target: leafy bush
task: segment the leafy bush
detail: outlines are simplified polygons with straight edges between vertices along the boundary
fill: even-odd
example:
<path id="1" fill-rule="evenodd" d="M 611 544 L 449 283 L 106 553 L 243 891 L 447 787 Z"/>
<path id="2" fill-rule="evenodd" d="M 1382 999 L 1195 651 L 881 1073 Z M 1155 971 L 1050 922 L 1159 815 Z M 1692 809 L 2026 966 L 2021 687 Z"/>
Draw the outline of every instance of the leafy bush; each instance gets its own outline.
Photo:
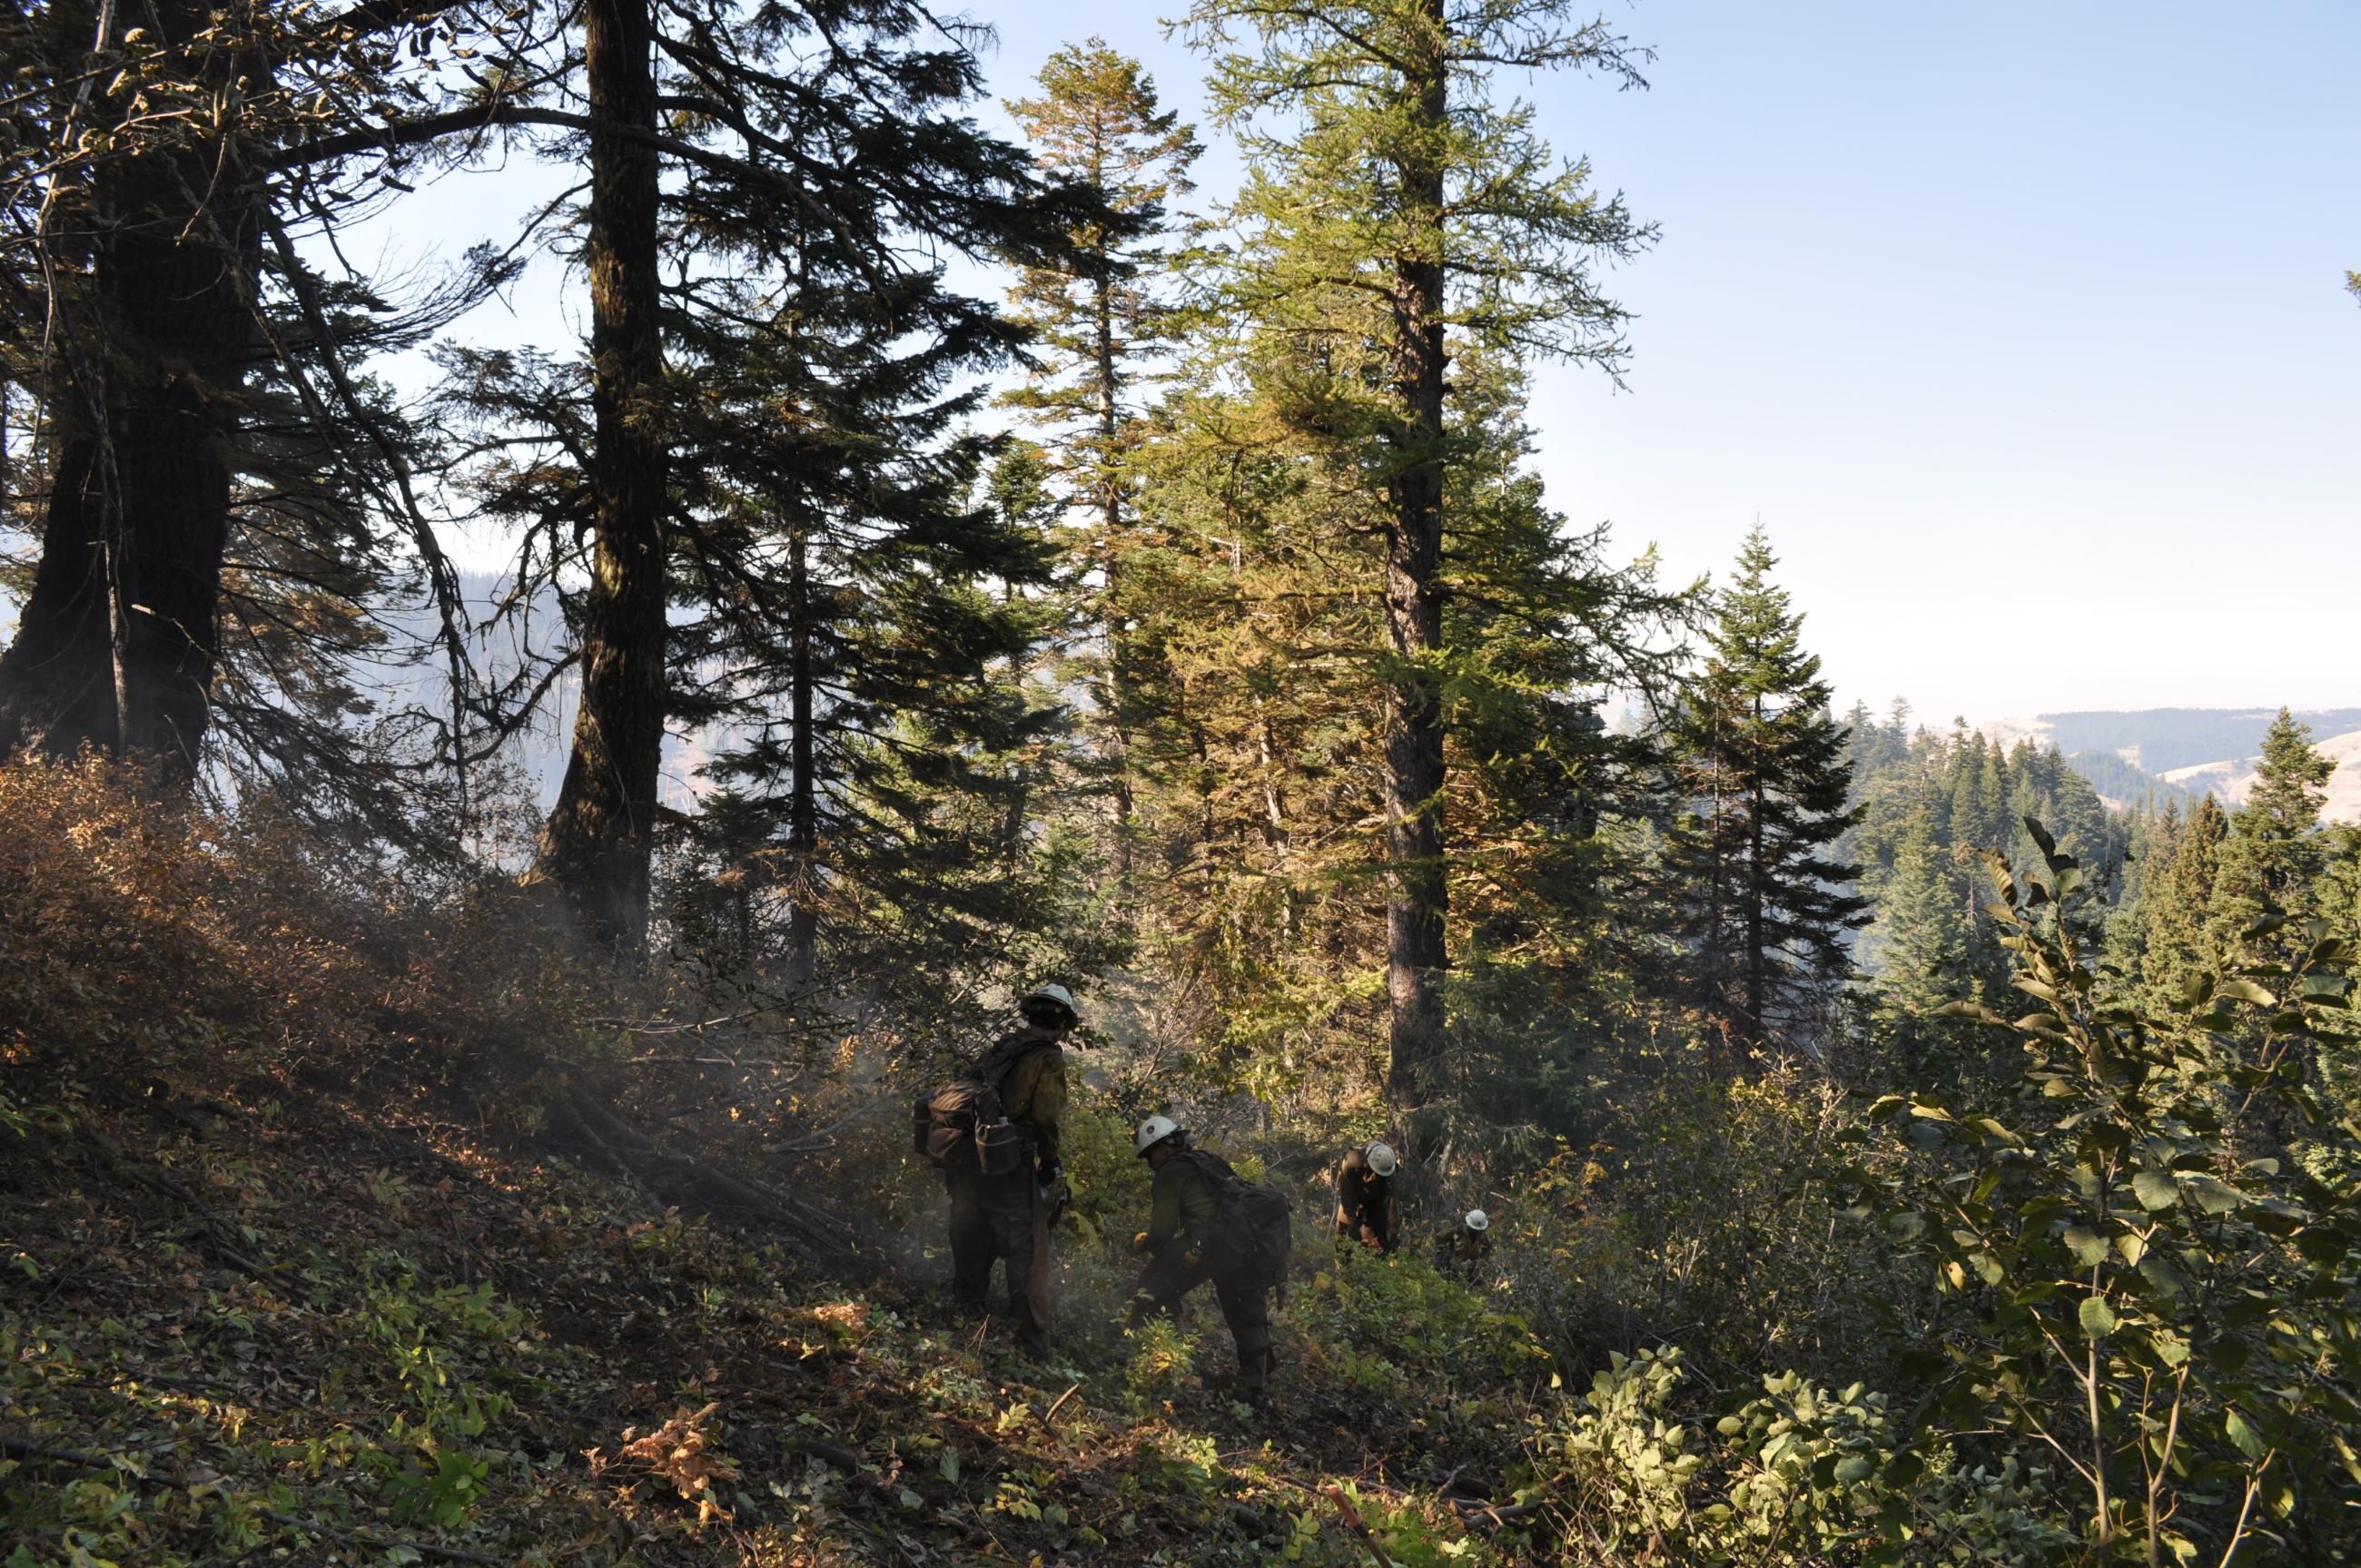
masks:
<path id="1" fill-rule="evenodd" d="M 1742 1374 L 1791 1365 L 1825 1376 L 1889 1376 L 1881 1350 L 1863 1346 L 1877 1320 L 1861 1303 L 1923 1288 L 1892 1275 L 1881 1258 L 1831 1233 L 1827 1190 L 1807 1179 L 1857 1113 L 1820 1074 L 1782 1064 L 1753 1079 L 1733 1079 L 1695 1044 L 1653 1041 L 1625 1065 L 1631 1077 L 1606 1093 L 1589 1142 L 1562 1150 L 1520 1180 L 1510 1201 L 1492 1206 L 1504 1299 L 1563 1361 L 1581 1367 L 1665 1340 L 1681 1343 L 1699 1364 Z"/>
<path id="2" fill-rule="evenodd" d="M 1513 1387 L 1546 1368 L 1548 1356 L 1521 1319 L 1495 1310 L 1482 1298 L 1415 1259 L 1385 1256 L 1360 1247 L 1337 1248 L 1332 1262 L 1290 1297 L 1290 1318 L 1310 1341 L 1305 1379 L 1350 1387 L 1384 1398 L 1411 1398 L 1449 1409 L 1451 1394 L 1471 1398 Z"/>
<path id="3" fill-rule="evenodd" d="M 1922 1458 L 1891 1420 L 1884 1397 L 1854 1385 L 1835 1393 L 1794 1372 L 1764 1377 L 1761 1395 L 1718 1420 L 1682 1407 L 1687 1375 L 1677 1348 L 1613 1359 L 1585 1395 L 1542 1425 L 1532 1449 L 1537 1481 L 1527 1494 L 1591 1560 L 1798 1568 L 1822 1564 L 1978 1563 L 2026 1565 L 2045 1562 L 2073 1538 L 2048 1519 L 2046 1477 L 2006 1462 L 1990 1470 Z"/>
<path id="4" fill-rule="evenodd" d="M 2161 1019 L 2124 999 L 2086 958 L 2070 915 L 2081 870 L 2029 819 L 2047 870 L 2019 884 L 1995 857 L 1996 916 L 2034 1011 L 2011 1021 L 1972 1003 L 1953 1010 L 2019 1036 L 2027 1063 L 2015 1095 L 1987 1106 L 1889 1095 L 1872 1109 L 1916 1156 L 1897 1177 L 1861 1181 L 1861 1209 L 1934 1276 L 1946 1301 L 1938 1347 L 1916 1363 L 1936 1388 L 1935 1416 L 1957 1430 L 1995 1433 L 2072 1481 L 2094 1559 L 2247 1563 L 2283 1552 L 2317 1563 L 2361 1557 L 2352 1520 L 2361 1517 L 2361 1357 L 2354 1245 L 2361 1237 L 2361 1188 L 2304 1173 L 2270 1146 L 2271 1129 L 2323 1124 L 2293 1043 L 2324 1033 L 2347 1006 L 2347 944 L 2317 930 L 2298 945 L 2299 960 L 2196 980 Z"/>
<path id="5" fill-rule="evenodd" d="M 0 769 L 0 1069 L 71 1065 L 86 1084 L 120 1091 L 181 1069 L 215 1081 L 225 1069 L 309 1069 L 335 1082 L 398 1064 L 393 1089 L 486 1070 L 507 1075 L 551 1056 L 590 1054 L 598 1038 L 588 1025 L 609 988 L 598 972 L 541 937 L 538 900 L 494 883 L 454 899 L 404 894 L 384 867 L 331 860 L 293 824 L 255 806 L 237 817 L 214 816 L 184 797 L 155 795 L 109 763 L 93 758 L 71 765 L 17 760 Z"/>

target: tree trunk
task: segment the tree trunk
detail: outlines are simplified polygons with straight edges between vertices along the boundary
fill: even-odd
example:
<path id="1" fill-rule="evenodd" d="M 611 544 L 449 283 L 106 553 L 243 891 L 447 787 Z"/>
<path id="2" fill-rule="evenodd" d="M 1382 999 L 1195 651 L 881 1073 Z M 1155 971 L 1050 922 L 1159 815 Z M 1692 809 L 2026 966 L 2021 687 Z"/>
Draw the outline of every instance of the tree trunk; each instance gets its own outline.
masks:
<path id="1" fill-rule="evenodd" d="M 584 12 L 587 86 L 593 120 L 642 136 L 594 129 L 590 138 L 591 196 L 585 253 L 590 286 L 595 449 L 589 466 L 594 541 L 593 573 L 579 631 L 582 692 L 567 770 L 541 838 L 535 872 L 563 891 L 591 937 L 633 953 L 644 943 L 666 692 L 666 556 L 664 519 L 667 455 L 661 408 L 662 353 L 658 324 L 659 161 L 650 137 L 657 127 L 652 18 L 647 0 L 587 0 Z"/>
<path id="2" fill-rule="evenodd" d="M 1770 879 L 1764 862 L 1765 770 L 1768 766 L 1762 700 L 1758 696 L 1753 704 L 1754 725 L 1749 740 L 1758 749 L 1750 765 L 1748 894 L 1746 907 L 1746 1003 L 1742 1024 L 1747 1046 L 1760 1047 L 1763 1041 L 1768 984 L 1764 919 Z"/>
<path id="3" fill-rule="evenodd" d="M 790 568 L 790 613 L 794 618 L 790 653 L 791 767 L 788 843 L 794 868 L 788 932 L 788 979 L 796 986 L 809 982 L 815 973 L 818 920 L 816 900 L 820 874 L 817 861 L 818 823 L 815 738 L 813 732 L 816 677 L 812 654 L 812 608 L 809 580 L 807 539 L 799 532 L 793 541 Z"/>
<path id="4" fill-rule="evenodd" d="M 1433 662 L 1441 646 L 1444 372 L 1444 170 L 1432 151 L 1400 168 L 1410 242 L 1393 262 L 1394 394 L 1400 423 L 1395 465 L 1388 485 L 1387 619 L 1394 656 L 1383 714 L 1388 872 L 1389 1099 L 1405 1153 L 1420 1155 L 1426 1131 L 1412 1118 L 1435 1094 L 1445 1042 L 1438 979 L 1446 967 L 1444 791 L 1445 776 L 1443 713 Z M 1412 116 L 1433 133 L 1418 145 L 1439 148 L 1448 111 L 1443 0 L 1423 0 L 1429 45 L 1406 84 Z"/>
<path id="5" fill-rule="evenodd" d="M 216 613 L 229 521 L 231 452 L 243 379 L 261 354 L 249 289 L 258 266 L 262 192 L 234 142 L 107 159 L 93 176 L 101 232 L 90 254 L 94 292 L 81 303 L 92 319 L 75 322 L 76 301 L 60 301 L 65 390 L 52 400 L 59 440 L 39 565 L 13 642 L 0 661 L 0 755 L 27 745 L 64 757 L 83 747 L 158 755 L 169 777 L 187 781 L 198 767 L 217 648 Z M 175 39 L 207 25 L 203 13 L 169 3 L 149 15 Z M 224 59 L 218 71 L 259 71 L 254 61 Z"/>
<path id="6" fill-rule="evenodd" d="M 1102 257 L 1102 270 L 1094 281 L 1094 345 L 1102 523 L 1102 635 L 1106 663 L 1099 698 L 1106 721 L 1114 783 L 1115 826 L 1111 860 L 1118 888 L 1128 892 L 1132 875 L 1131 839 L 1135 802 L 1129 769 L 1128 708 L 1124 695 L 1121 659 L 1121 609 L 1117 587 L 1122 525 L 1122 483 L 1114 470 L 1119 431 L 1119 379 L 1114 334 L 1114 285 Z"/>

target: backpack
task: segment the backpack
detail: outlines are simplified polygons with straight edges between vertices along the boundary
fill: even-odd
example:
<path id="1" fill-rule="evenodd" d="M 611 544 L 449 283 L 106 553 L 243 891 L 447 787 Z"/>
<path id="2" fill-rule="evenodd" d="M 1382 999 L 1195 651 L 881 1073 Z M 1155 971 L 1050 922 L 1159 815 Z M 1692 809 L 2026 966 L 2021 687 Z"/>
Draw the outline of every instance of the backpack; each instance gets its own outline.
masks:
<path id="1" fill-rule="evenodd" d="M 951 1168 L 962 1146 L 972 1149 L 977 1168 L 988 1176 L 1004 1176 L 1020 1168 L 1033 1143 L 1029 1129 L 1007 1120 L 998 1088 L 1018 1058 L 1043 1043 L 1029 1036 L 1012 1036 L 1001 1042 L 954 1080 L 933 1091 L 917 1096 L 912 1107 L 912 1154 L 940 1170 Z"/>
<path id="2" fill-rule="evenodd" d="M 1217 1190 L 1217 1205 L 1213 1234 L 1205 1240 L 1207 1261 L 1251 1287 L 1275 1288 L 1280 1304 L 1284 1306 L 1287 1271 L 1291 1253 L 1291 1206 L 1283 1191 L 1272 1186 L 1251 1182 L 1237 1175 L 1226 1162 L 1204 1150 L 1187 1150 L 1180 1157 L 1192 1157 Z"/>

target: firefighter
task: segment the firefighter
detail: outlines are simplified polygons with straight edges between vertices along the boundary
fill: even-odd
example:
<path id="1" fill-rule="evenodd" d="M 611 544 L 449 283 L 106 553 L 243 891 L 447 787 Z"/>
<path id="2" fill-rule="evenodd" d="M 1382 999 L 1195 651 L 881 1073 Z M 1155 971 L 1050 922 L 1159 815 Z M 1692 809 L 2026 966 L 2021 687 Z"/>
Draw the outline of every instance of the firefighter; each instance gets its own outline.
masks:
<path id="1" fill-rule="evenodd" d="M 1151 1225 L 1134 1237 L 1135 1249 L 1148 1254 L 1128 1319 L 1134 1330 L 1157 1314 L 1179 1315 L 1184 1297 L 1201 1284 L 1211 1282 L 1237 1350 L 1237 1386 L 1251 1403 L 1259 1400 L 1277 1365 L 1269 1322 L 1269 1276 L 1257 1266 L 1268 1238 L 1232 1232 L 1245 1225 L 1243 1207 L 1233 1203 L 1224 1213 L 1224 1192 L 1247 1185 L 1217 1156 L 1190 1146 L 1187 1134 L 1169 1117 L 1154 1114 L 1139 1124 L 1136 1151 L 1154 1170 Z"/>
<path id="2" fill-rule="evenodd" d="M 1049 1348 L 1047 1220 L 1053 1193 L 1062 1178 L 1060 1157 L 1060 1121 L 1068 1095 L 1063 1043 L 1079 1023 L 1072 996 L 1062 984 L 1045 984 L 1019 1000 L 1022 1027 L 998 1040 L 979 1065 L 975 1075 L 996 1089 L 1007 1123 L 1022 1131 L 1027 1146 L 1005 1174 L 987 1174 L 971 1146 L 956 1147 L 946 1168 L 955 1299 L 971 1313 L 984 1311 L 994 1263 L 1005 1260 L 1009 1310 L 1021 1346 L 1037 1355 Z"/>
<path id="3" fill-rule="evenodd" d="M 1338 1165 L 1335 1177 L 1336 1209 L 1334 1225 L 1339 1241 L 1367 1245 L 1389 1255 L 1395 1251 L 1400 1240 L 1399 1201 L 1392 1186 L 1399 1164 L 1393 1149 L 1379 1140 L 1348 1152 Z"/>
<path id="4" fill-rule="evenodd" d="M 1492 1252 L 1488 1215 L 1481 1208 L 1467 1211 L 1459 1225 L 1437 1239 L 1435 1265 L 1438 1271 L 1473 1288 L 1479 1284 Z"/>

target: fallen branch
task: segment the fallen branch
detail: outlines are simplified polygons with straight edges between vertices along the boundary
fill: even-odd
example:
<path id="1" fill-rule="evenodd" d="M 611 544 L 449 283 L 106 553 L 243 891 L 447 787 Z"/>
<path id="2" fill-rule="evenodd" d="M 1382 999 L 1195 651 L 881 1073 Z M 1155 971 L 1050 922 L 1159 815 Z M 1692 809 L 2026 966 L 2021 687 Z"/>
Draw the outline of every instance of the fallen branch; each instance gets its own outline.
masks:
<path id="1" fill-rule="evenodd" d="M 1530 1503 L 1505 1505 L 1446 1497 L 1442 1499 L 1458 1512 L 1463 1523 L 1484 1520 L 1498 1528 L 1540 1512 L 1538 1505 Z"/>
<path id="2" fill-rule="evenodd" d="M 136 1465 L 82 1453 L 78 1451 L 51 1448 L 17 1439 L 0 1436 L 0 1452 L 20 1459 L 47 1460 L 91 1470 L 122 1469 L 139 1474 Z"/>
<path id="3" fill-rule="evenodd" d="M 266 1263 L 245 1252 L 239 1232 L 186 1186 L 164 1169 L 133 1158 L 110 1139 L 87 1127 L 81 1128 L 85 1145 L 95 1152 L 109 1172 L 193 1211 L 213 1253 L 258 1281 L 267 1284 L 281 1284 L 283 1266 Z"/>
<path id="4" fill-rule="evenodd" d="M 869 1479 L 862 1462 L 854 1451 L 829 1442 L 808 1438 L 800 1438 L 797 1442 L 801 1451 L 809 1455 L 819 1458 L 844 1474 L 861 1479 Z M 884 1483 L 878 1482 L 876 1486 L 883 1487 Z"/>
<path id="5" fill-rule="evenodd" d="M 719 1168 L 694 1156 L 663 1148 L 642 1131 L 577 1089 L 561 1103 L 583 1146 L 612 1169 L 657 1211 L 676 1206 L 785 1235 L 808 1256 L 825 1257 L 842 1268 L 857 1260 L 851 1228 L 830 1215 L 760 1181 Z"/>
<path id="6" fill-rule="evenodd" d="M 647 1207 L 660 1214 L 666 1207 L 639 1175 L 633 1167 L 611 1147 L 582 1110 L 578 1102 L 571 1107 L 576 1129 L 598 1157 L 611 1169 L 614 1174 L 634 1191 Z"/>
<path id="7" fill-rule="evenodd" d="M 395 1540 L 340 1530 L 311 1520 L 265 1508 L 262 1515 L 278 1523 L 375 1552 L 390 1552 L 396 1547 L 443 1560 L 496 1566 L 510 1560 L 494 1558 L 421 1541 Z"/>
<path id="8" fill-rule="evenodd" d="M 1054 1432 L 1053 1421 L 1059 1410 L 1083 1385 L 1077 1381 L 1058 1397 L 1041 1418 L 1043 1427 Z"/>
<path id="9" fill-rule="evenodd" d="M 1379 1545 L 1337 1486 L 1331 1485 L 1324 1487 L 1325 1495 L 1337 1509 L 1343 1521 L 1362 1542 L 1380 1568 L 1397 1568 L 1391 1560 Z"/>
<path id="10" fill-rule="evenodd" d="M 896 1103 L 895 1100 L 889 1097 L 873 1101 L 817 1133 L 793 1142 L 775 1146 L 775 1152 L 786 1154 L 809 1153 L 835 1146 L 834 1135 L 850 1125 Z"/>

